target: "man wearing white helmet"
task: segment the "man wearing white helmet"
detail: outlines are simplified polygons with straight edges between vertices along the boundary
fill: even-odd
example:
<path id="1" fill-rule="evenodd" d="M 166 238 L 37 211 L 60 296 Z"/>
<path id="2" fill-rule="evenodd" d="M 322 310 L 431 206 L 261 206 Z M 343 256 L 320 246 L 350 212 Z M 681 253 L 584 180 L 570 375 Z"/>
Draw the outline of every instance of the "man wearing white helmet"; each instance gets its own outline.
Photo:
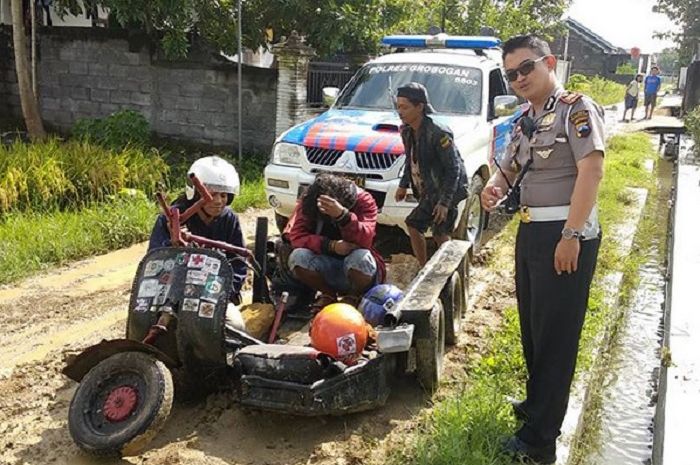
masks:
<path id="1" fill-rule="evenodd" d="M 213 197 L 211 201 L 204 204 L 200 210 L 182 225 L 192 234 L 227 243 L 240 247 L 245 247 L 243 234 L 238 216 L 229 206 L 240 190 L 240 180 L 237 172 L 231 164 L 216 155 L 197 159 L 188 170 L 185 195 L 176 199 L 173 205 L 183 212 L 198 200 L 199 196 L 191 182 L 190 175 L 195 174 Z M 159 214 L 150 237 L 149 249 L 171 246 L 170 235 L 165 215 Z M 233 285 L 231 300 L 233 304 L 240 305 L 240 291 L 247 274 L 247 268 L 243 260 L 232 260 L 237 256 L 228 254 L 233 271 Z M 239 329 L 246 329 L 239 311 L 233 305 L 229 305 L 226 316 L 228 323 Z"/>

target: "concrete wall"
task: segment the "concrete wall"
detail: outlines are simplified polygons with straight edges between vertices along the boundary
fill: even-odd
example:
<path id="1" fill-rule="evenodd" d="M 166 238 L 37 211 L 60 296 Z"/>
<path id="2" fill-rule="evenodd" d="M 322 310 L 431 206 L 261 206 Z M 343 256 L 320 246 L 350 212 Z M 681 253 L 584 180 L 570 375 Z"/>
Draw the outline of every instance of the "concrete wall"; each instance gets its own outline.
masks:
<path id="1" fill-rule="evenodd" d="M 148 38 L 123 31 L 98 28 L 46 28 L 40 32 L 40 52 L 38 69 L 40 102 L 43 118 L 47 124 L 67 131 L 77 119 L 84 117 L 102 117 L 123 109 L 139 110 L 150 122 L 152 128 L 158 135 L 215 146 L 237 146 L 237 66 L 203 51 L 191 53 L 192 59 L 181 62 L 171 62 L 158 59 L 154 46 Z M 245 151 L 268 151 L 274 141 L 277 86 L 277 70 L 250 67 L 243 65 L 243 115 L 242 136 Z M 11 51 L 11 29 L 0 27 L 0 115 L 7 114 L 17 116 L 21 114 L 12 54 L 5 51 Z"/>

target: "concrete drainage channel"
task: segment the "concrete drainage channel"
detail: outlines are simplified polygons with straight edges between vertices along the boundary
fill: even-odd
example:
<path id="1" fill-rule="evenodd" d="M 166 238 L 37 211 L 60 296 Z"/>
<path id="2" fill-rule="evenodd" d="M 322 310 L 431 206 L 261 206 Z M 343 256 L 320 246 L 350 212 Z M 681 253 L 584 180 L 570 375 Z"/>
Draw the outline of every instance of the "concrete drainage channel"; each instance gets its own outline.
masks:
<path id="1" fill-rule="evenodd" d="M 606 304 L 617 310 L 605 332 L 596 342 L 594 363 L 589 371 L 580 374 L 572 390 L 572 395 L 559 442 L 558 464 L 577 465 L 610 464 L 618 465 L 680 463 L 674 460 L 661 460 L 664 453 L 666 371 L 668 353 L 670 298 L 668 282 L 670 277 L 673 231 L 673 220 L 679 218 L 673 207 L 675 203 L 669 192 L 675 193 L 678 178 L 669 163 L 659 160 L 659 194 L 656 205 L 649 205 L 646 211 L 647 191 L 636 190 L 636 202 L 631 206 L 626 221 L 607 237 L 618 237 L 623 256 L 630 253 L 642 214 L 653 214 L 655 222 L 659 227 L 650 247 L 643 251 L 642 263 L 639 269 L 639 284 L 632 292 L 626 306 L 620 302 L 619 293 L 623 278 L 621 272 L 604 277 L 606 284 Z M 680 159 L 689 156 L 689 140 L 684 139 Z M 665 250 L 670 251 L 666 257 L 661 253 Z M 686 215 L 696 215 L 687 210 Z"/>

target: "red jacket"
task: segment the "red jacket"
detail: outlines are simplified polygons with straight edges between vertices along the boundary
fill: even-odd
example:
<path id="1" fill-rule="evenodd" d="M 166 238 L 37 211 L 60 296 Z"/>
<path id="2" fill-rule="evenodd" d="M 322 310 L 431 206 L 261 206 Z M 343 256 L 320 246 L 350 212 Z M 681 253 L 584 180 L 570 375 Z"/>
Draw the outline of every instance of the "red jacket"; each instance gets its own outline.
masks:
<path id="1" fill-rule="evenodd" d="M 358 188 L 356 203 L 349 212 L 349 219 L 342 225 L 329 229 L 338 231 L 324 236 L 321 229 L 330 230 L 322 224 L 314 224 L 312 220 L 304 215 L 301 207 L 302 201 L 297 202 L 294 212 L 284 230 L 283 235 L 291 244 L 293 248 L 306 248 L 317 254 L 322 254 L 324 240 L 329 239 L 336 240 L 340 239 L 351 242 L 364 249 L 369 249 L 374 257 L 377 264 L 378 282 L 383 283 L 386 275 L 386 269 L 383 257 L 372 247 L 375 236 L 378 210 L 374 198 L 365 190 Z"/>

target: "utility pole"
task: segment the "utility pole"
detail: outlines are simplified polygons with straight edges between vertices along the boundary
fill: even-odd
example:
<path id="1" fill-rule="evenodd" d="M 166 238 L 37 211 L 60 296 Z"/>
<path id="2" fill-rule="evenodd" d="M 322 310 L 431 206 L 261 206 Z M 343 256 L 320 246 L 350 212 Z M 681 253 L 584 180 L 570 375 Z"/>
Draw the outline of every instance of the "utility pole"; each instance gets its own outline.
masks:
<path id="1" fill-rule="evenodd" d="M 243 143 L 242 145 L 242 62 L 243 58 L 242 37 L 242 9 L 241 0 L 237 0 L 238 20 L 238 61 L 237 68 L 238 74 L 237 78 L 238 90 L 238 153 L 239 170 L 242 162 Z"/>

